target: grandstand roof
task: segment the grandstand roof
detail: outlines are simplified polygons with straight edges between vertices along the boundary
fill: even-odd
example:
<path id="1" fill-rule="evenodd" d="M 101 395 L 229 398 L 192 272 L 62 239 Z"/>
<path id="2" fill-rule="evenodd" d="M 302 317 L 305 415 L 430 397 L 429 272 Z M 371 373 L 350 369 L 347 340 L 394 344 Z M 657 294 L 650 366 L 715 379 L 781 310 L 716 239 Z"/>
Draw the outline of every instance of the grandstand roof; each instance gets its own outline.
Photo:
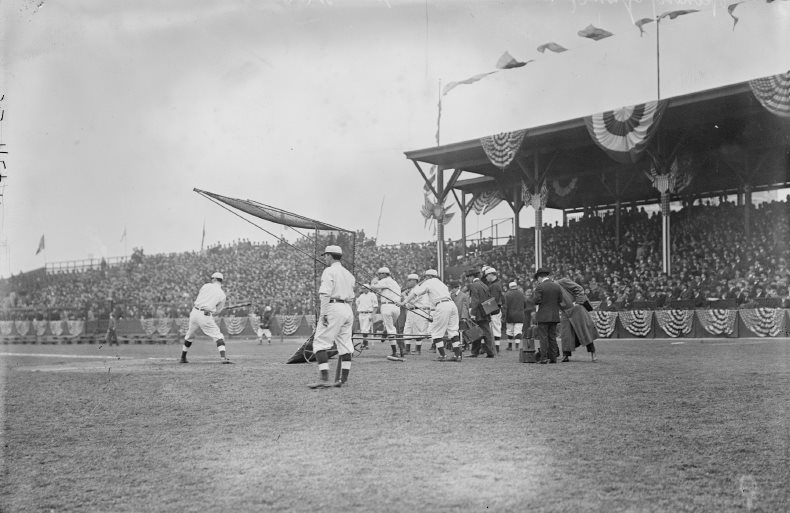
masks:
<path id="1" fill-rule="evenodd" d="M 682 192 L 683 197 L 715 193 L 734 193 L 742 189 L 744 180 L 751 182 L 754 191 L 790 187 L 790 120 L 781 118 L 767 111 L 754 96 L 748 81 L 667 99 L 668 103 L 655 140 L 667 148 L 680 147 L 680 153 L 695 171 L 691 184 Z M 585 119 L 581 117 L 528 129 L 516 159 L 503 171 L 491 163 L 478 139 L 405 152 L 407 158 L 414 161 L 475 174 L 480 176 L 456 181 L 452 188 L 468 193 L 479 193 L 498 189 L 506 193 L 505 198 L 511 198 L 515 187 L 519 189 L 523 180 L 530 186 L 533 181 L 534 155 L 540 155 L 541 166 L 551 163 L 547 175 L 547 184 L 555 179 L 560 187 L 567 185 L 573 178 L 578 178 L 576 188 L 564 197 L 550 191 L 547 204 L 549 208 L 573 210 L 587 206 L 602 206 L 615 204 L 615 182 L 619 181 L 620 199 L 623 203 L 653 203 L 659 201 L 659 195 L 643 172 L 650 170 L 650 158 L 642 158 L 637 164 L 622 164 L 615 161 L 596 145 L 587 131 Z"/>

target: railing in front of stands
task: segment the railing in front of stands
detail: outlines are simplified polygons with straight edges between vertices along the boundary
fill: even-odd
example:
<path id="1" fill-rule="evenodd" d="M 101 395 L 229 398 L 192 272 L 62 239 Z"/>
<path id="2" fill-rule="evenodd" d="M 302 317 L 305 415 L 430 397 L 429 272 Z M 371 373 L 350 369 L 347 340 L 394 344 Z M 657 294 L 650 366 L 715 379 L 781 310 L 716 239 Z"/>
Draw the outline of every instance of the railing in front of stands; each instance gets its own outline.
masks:
<path id="1" fill-rule="evenodd" d="M 75 271 L 98 270 L 122 265 L 128 262 L 131 257 L 125 256 L 119 257 L 93 258 L 78 260 L 55 262 L 45 263 L 46 274 L 52 274 L 63 273 Z"/>

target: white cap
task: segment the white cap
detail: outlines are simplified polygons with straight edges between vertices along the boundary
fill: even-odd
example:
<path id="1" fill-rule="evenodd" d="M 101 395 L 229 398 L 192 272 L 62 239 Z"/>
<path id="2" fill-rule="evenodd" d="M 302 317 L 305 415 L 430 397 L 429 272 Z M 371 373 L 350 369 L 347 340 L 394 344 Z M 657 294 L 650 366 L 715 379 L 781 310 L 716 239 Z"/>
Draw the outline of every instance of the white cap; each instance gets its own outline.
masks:
<path id="1" fill-rule="evenodd" d="M 382 267 L 378 269 L 377 274 L 391 274 L 391 273 L 388 267 Z"/>
<path id="2" fill-rule="evenodd" d="M 325 249 L 323 254 L 327 254 L 328 253 L 337 255 L 341 255 L 343 254 L 342 249 L 340 246 L 334 245 L 327 245 Z"/>
<path id="3" fill-rule="evenodd" d="M 212 274 L 211 277 L 213 279 L 223 280 L 224 279 L 223 274 L 219 272 L 216 272 Z"/>
<path id="4" fill-rule="evenodd" d="M 425 271 L 424 274 L 426 276 L 438 277 L 438 273 L 436 270 L 432 269 L 429 269 Z"/>
<path id="5" fill-rule="evenodd" d="M 490 267 L 491 266 L 486 265 L 482 265 L 481 268 L 481 272 L 484 276 L 485 275 Z"/>
<path id="6" fill-rule="evenodd" d="M 514 281 L 509 283 L 509 287 L 510 289 L 514 289 L 517 288 L 517 282 Z"/>
<path id="7" fill-rule="evenodd" d="M 408 280 L 414 280 L 418 281 L 419 280 L 419 276 L 417 274 L 411 273 L 413 274 L 409 274 L 407 277 Z"/>
<path id="8" fill-rule="evenodd" d="M 272 307 L 270 306 L 266 306 L 265 309 L 265 311 L 271 311 L 272 309 Z"/>
<path id="9" fill-rule="evenodd" d="M 483 274 L 485 275 L 492 274 L 496 274 L 497 272 L 498 271 L 494 268 L 492 267 L 488 267 L 484 269 Z"/>

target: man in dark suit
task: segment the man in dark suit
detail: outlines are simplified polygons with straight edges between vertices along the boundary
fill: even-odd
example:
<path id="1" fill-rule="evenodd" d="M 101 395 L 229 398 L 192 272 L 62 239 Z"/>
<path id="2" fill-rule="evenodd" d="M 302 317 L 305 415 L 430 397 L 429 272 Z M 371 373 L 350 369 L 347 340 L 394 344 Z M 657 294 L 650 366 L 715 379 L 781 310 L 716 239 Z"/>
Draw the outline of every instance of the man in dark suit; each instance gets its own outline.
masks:
<path id="1" fill-rule="evenodd" d="M 561 287 L 550 279 L 551 271 L 545 268 L 539 268 L 533 277 L 539 282 L 535 289 L 535 302 L 538 308 L 534 318 L 537 325 L 536 335 L 540 342 L 541 350 L 541 359 L 538 363 L 544 364 L 549 363 L 556 363 L 559 352 L 557 341 L 557 326 L 560 321 L 560 305 L 562 298 Z"/>
<path id="2" fill-rule="evenodd" d="M 470 298 L 470 303 L 469 308 L 471 317 L 483 330 L 485 334 L 482 340 L 485 340 L 485 345 L 482 345 L 480 340 L 473 342 L 471 350 L 471 357 L 477 357 L 482 349 L 485 351 L 488 358 L 494 358 L 493 337 L 490 326 L 490 315 L 485 312 L 481 304 L 491 297 L 489 287 L 480 281 L 481 273 L 480 269 L 472 268 L 466 274 Z"/>

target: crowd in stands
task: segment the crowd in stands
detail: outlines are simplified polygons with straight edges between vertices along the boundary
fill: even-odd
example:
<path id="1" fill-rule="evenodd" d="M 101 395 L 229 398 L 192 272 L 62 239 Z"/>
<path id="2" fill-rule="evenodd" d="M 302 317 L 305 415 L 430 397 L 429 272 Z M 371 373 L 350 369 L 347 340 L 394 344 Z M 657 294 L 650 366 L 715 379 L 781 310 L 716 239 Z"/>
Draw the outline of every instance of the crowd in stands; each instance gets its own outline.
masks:
<path id="1" fill-rule="evenodd" d="M 790 213 L 788 200 L 761 203 L 751 211 L 751 235 L 746 234 L 743 208 L 725 200 L 686 205 L 671 215 L 672 273 L 668 276 L 662 272 L 661 237 L 661 215 L 634 208 L 621 212 L 621 236 L 618 244 L 615 235 L 615 218 L 611 212 L 599 215 L 592 212 L 563 226 L 543 227 L 543 262 L 559 276 L 570 276 L 587 289 L 592 302 L 602 301 L 602 308 L 625 308 L 644 303 L 660 308 L 680 300 L 701 308 L 717 298 L 741 307 L 759 304 L 761 299 L 770 298 L 789 308 Z M 58 273 L 30 272 L 4 280 L 0 292 L 4 319 L 22 315 L 31 318 L 106 318 L 111 309 L 117 309 L 126 317 L 187 316 L 197 291 L 214 271 L 223 271 L 229 304 L 245 301 L 272 306 L 277 314 L 312 314 L 315 303 L 315 281 L 324 266 L 311 258 L 317 249 L 336 242 L 349 250 L 355 245 L 353 268 L 359 282 L 368 282 L 380 266 L 389 266 L 396 281 L 404 282 L 407 274 L 436 267 L 435 243 L 410 243 L 382 246 L 358 231 L 354 239 L 348 234 L 322 236 L 317 242 L 305 237 L 293 243 L 266 244 L 244 240 L 198 252 L 146 255 L 138 248 L 125 264 Z M 448 269 L 463 269 L 484 263 L 497 268 L 503 282 L 517 281 L 524 290 L 533 286 L 534 260 L 532 239 L 527 237 L 518 256 L 513 245 L 475 244 L 465 258 L 453 248 Z"/>

